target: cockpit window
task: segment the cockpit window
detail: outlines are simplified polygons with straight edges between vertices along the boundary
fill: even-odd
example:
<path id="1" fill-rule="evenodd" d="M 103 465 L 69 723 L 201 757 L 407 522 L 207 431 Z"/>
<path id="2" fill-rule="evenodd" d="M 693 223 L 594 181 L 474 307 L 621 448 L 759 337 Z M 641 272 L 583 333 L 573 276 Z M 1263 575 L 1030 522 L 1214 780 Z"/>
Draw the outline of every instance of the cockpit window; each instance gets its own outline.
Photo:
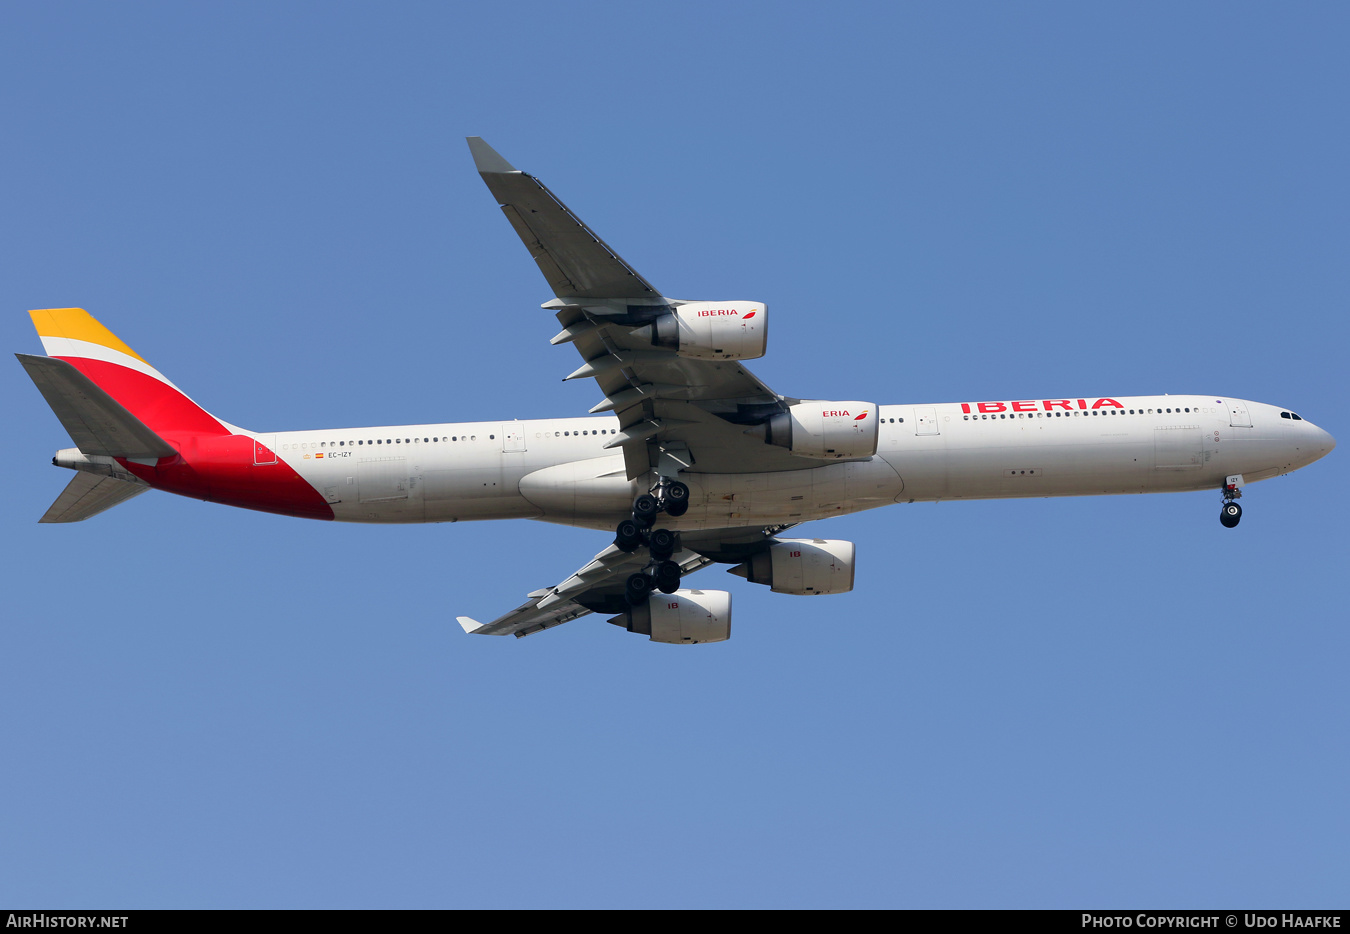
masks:
<path id="1" fill-rule="evenodd" d="M 1286 419 L 1292 419 L 1291 413 L 1284 411 L 1280 412 L 1280 417 Z"/>

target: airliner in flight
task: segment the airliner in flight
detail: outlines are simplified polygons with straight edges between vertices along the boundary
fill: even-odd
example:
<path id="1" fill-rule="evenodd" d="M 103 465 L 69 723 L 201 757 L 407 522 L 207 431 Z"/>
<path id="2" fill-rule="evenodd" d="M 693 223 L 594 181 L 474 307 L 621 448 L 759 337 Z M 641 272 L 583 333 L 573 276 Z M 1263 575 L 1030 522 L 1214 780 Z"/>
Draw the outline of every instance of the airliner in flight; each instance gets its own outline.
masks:
<path id="1" fill-rule="evenodd" d="M 532 592 L 522 604 L 488 623 L 458 617 L 466 633 L 524 636 L 594 612 L 653 641 L 678 644 L 723 641 L 730 636 L 731 598 L 726 591 L 681 588 L 685 576 L 714 563 L 781 594 L 818 595 L 848 592 L 854 585 L 855 549 L 852 542 L 782 535 L 801 523 L 893 504 L 925 501 L 1213 490 L 1222 496 L 1222 525 L 1237 526 L 1243 485 L 1300 469 L 1332 451 L 1334 438 L 1290 409 L 1218 395 L 1075 396 L 888 405 L 862 400 L 806 400 L 775 393 L 742 365 L 766 353 L 768 309 L 760 301 L 682 301 L 666 296 L 628 265 L 537 179 L 516 169 L 478 137 L 467 140 L 479 173 L 554 292 L 546 304 L 561 326 L 551 343 L 573 345 L 582 362 L 566 379 L 594 379 L 602 396 L 588 416 L 280 432 L 249 432 L 208 413 L 83 309 L 69 308 L 30 312 L 47 356 L 17 355 L 75 444 L 52 459 L 76 474 L 40 521 L 81 521 L 152 488 L 229 505 L 308 518 L 376 524 L 525 518 L 605 530 L 614 541 L 564 581 Z"/>

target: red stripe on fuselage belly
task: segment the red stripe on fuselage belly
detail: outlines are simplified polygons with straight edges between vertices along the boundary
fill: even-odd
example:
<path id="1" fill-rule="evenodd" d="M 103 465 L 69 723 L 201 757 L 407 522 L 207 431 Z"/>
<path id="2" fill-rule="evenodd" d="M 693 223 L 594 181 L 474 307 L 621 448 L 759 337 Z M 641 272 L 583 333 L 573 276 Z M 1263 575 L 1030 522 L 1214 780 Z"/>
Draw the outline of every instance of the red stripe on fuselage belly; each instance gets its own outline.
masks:
<path id="1" fill-rule="evenodd" d="M 130 471 L 157 488 L 182 495 L 233 506 L 299 517 L 332 520 L 335 514 L 322 495 L 290 466 L 279 459 L 275 464 L 259 465 L 254 464 L 255 446 L 263 451 L 267 449 L 250 437 L 239 435 L 180 435 L 171 440 L 180 450 L 180 456 L 162 459 L 153 467 L 117 459 Z"/>

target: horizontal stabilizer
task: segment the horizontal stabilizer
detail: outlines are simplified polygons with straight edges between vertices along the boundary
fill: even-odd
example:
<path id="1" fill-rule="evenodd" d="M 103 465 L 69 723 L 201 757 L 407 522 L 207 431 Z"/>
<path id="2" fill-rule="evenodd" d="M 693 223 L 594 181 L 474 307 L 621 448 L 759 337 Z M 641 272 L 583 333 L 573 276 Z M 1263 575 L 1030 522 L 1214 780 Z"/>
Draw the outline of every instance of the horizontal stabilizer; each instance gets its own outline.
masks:
<path id="1" fill-rule="evenodd" d="M 130 482 L 111 477 L 81 471 L 76 473 L 67 486 L 39 521 L 43 523 L 61 523 L 81 521 L 113 507 L 150 489 L 149 485 Z"/>
<path id="2" fill-rule="evenodd" d="M 82 454 L 144 459 L 174 456 L 178 451 L 72 365 L 56 358 L 21 354 L 15 354 Z"/>

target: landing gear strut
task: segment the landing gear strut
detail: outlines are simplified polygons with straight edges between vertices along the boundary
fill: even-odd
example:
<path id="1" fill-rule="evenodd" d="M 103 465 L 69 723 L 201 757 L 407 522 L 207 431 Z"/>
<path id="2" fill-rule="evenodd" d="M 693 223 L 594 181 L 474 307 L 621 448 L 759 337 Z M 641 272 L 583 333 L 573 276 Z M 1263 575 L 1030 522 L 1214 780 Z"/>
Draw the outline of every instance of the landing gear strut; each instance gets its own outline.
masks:
<path id="1" fill-rule="evenodd" d="M 1243 495 L 1237 483 L 1226 481 L 1223 490 L 1223 504 L 1220 519 L 1222 525 L 1227 528 L 1234 528 L 1239 524 L 1242 514 L 1242 507 L 1235 501 Z"/>

